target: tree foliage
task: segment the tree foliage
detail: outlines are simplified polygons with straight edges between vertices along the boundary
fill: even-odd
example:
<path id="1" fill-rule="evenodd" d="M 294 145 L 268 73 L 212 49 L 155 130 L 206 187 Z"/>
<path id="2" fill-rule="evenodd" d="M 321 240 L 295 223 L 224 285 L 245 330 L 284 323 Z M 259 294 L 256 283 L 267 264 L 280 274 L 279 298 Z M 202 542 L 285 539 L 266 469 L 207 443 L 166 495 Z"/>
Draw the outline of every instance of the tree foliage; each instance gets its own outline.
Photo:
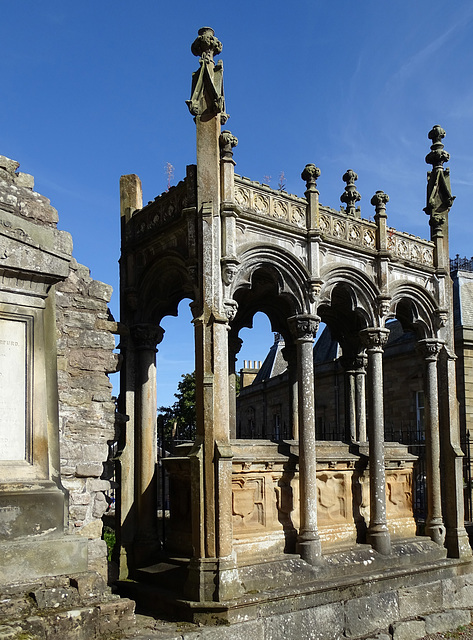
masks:
<path id="1" fill-rule="evenodd" d="M 195 384 L 195 372 L 187 373 L 182 375 L 175 394 L 176 401 L 172 406 L 168 407 L 161 406 L 158 410 L 159 437 L 161 438 L 163 433 L 165 442 L 185 440 L 194 440 L 196 432 Z"/>

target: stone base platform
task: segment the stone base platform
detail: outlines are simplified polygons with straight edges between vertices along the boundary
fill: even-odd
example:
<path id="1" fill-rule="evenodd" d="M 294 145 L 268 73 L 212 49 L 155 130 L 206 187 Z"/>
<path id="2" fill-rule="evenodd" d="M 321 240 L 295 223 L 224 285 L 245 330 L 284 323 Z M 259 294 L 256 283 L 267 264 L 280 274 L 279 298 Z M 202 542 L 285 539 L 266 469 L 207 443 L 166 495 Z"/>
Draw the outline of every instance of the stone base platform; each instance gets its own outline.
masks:
<path id="1" fill-rule="evenodd" d="M 121 638 L 135 626 L 134 607 L 136 603 L 112 594 L 99 574 L 92 572 L 84 572 L 73 576 L 58 576 L 33 580 L 19 584 L 6 586 L 0 585 L 0 639 L 69 640 L 100 640 L 108 638 Z"/>
<path id="2" fill-rule="evenodd" d="M 201 629 L 202 637 L 231 639 L 250 638 L 254 640 L 301 640 L 307 638 L 322 640 L 372 638 L 381 631 L 394 640 L 412 639 L 447 627 L 451 629 L 469 622 L 473 608 L 473 563 L 445 558 L 445 550 L 424 537 L 394 543 L 392 555 L 387 557 L 376 553 L 368 546 L 362 545 L 324 556 L 324 562 L 318 567 L 310 567 L 297 556 L 274 558 L 262 563 L 238 567 L 243 590 L 241 597 L 231 601 L 200 603 L 184 600 L 178 596 L 187 575 L 185 564 L 175 560 L 139 571 L 139 581 L 121 582 L 120 592 L 136 600 L 140 611 L 201 625 L 225 625 L 225 629 L 218 627 L 205 632 Z"/>

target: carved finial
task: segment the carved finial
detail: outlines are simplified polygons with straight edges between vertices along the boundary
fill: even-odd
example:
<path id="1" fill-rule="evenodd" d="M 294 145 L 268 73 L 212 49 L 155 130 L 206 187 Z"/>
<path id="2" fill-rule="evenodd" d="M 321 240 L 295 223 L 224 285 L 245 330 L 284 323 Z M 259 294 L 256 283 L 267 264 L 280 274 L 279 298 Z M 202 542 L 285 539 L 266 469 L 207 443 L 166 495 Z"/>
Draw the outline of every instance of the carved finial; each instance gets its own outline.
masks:
<path id="1" fill-rule="evenodd" d="M 430 216 L 430 224 L 432 231 L 432 237 L 439 237 L 443 236 L 443 229 L 447 219 L 447 215 L 452 205 L 455 198 L 451 192 L 449 172 L 448 168 L 444 169 L 443 164 L 448 161 L 450 157 L 449 153 L 445 151 L 442 141 L 445 136 L 445 132 L 443 128 L 436 124 L 429 133 L 428 136 L 432 142 L 431 149 L 425 159 L 427 164 L 432 164 L 432 171 L 428 171 L 427 200 L 427 205 L 424 209 L 425 213 Z"/>
<path id="2" fill-rule="evenodd" d="M 192 92 L 191 99 L 186 102 L 191 114 L 195 116 L 200 116 L 205 113 L 214 116 L 219 114 L 223 124 L 229 116 L 225 112 L 225 104 L 223 90 L 223 64 L 221 60 L 214 64 L 214 55 L 218 55 L 222 50 L 222 44 L 214 35 L 214 31 L 209 27 L 204 27 L 199 30 L 199 34 L 190 49 L 194 55 L 199 56 L 200 69 L 192 75 Z"/>
<path id="3" fill-rule="evenodd" d="M 219 143 L 221 154 L 221 159 L 232 159 L 233 155 L 233 148 L 238 145 L 238 139 L 228 130 L 223 130 L 219 137 Z"/>
<path id="4" fill-rule="evenodd" d="M 221 42 L 215 37 L 213 28 L 207 27 L 202 27 L 198 32 L 198 36 L 191 45 L 191 52 L 196 56 L 200 56 L 204 61 L 209 62 L 213 61 L 214 55 L 218 55 L 221 53 L 223 46 Z"/>
<path id="5" fill-rule="evenodd" d="M 360 209 L 355 207 L 355 203 L 361 200 L 361 196 L 356 189 L 355 182 L 358 178 L 358 175 L 352 170 L 350 169 L 343 175 L 342 180 L 347 183 L 344 193 L 341 195 L 340 200 L 347 205 L 345 210 L 347 215 L 359 217 Z"/>
<path id="6" fill-rule="evenodd" d="M 320 177 L 321 173 L 320 169 L 311 163 L 307 164 L 301 174 L 301 178 L 306 182 L 307 191 L 317 190 L 317 185 L 316 180 Z"/>
<path id="7" fill-rule="evenodd" d="M 386 216 L 386 205 L 389 200 L 389 196 L 381 190 L 377 190 L 371 199 L 371 203 L 375 208 L 376 214 L 379 216 Z"/>

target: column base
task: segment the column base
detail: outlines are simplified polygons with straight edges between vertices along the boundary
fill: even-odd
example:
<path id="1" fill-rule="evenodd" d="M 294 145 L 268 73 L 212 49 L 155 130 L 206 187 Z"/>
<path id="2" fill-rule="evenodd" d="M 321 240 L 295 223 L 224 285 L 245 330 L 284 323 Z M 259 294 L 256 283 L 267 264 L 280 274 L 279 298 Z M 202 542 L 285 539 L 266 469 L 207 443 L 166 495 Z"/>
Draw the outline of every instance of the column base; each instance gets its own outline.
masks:
<path id="1" fill-rule="evenodd" d="M 385 524 L 378 524 L 369 527 L 366 535 L 368 544 L 372 546 L 374 550 L 383 555 L 391 555 L 391 542 L 389 530 Z"/>
<path id="2" fill-rule="evenodd" d="M 432 541 L 441 546 L 445 545 L 444 544 L 445 538 L 445 528 L 441 519 L 435 518 L 428 522 L 427 523 L 425 529 L 425 535 L 430 537 Z"/>
<path id="3" fill-rule="evenodd" d="M 243 589 L 239 579 L 238 571 L 235 560 L 232 556 L 227 558 L 195 558 L 191 559 L 188 569 L 188 577 L 185 586 L 185 597 L 191 600 L 199 602 L 220 602 L 232 599 L 242 594 Z"/>
<path id="4" fill-rule="evenodd" d="M 447 529 L 445 537 L 445 547 L 447 548 L 448 556 L 454 558 L 467 559 L 472 557 L 472 550 L 466 530 L 462 526 L 454 529 Z"/>
<path id="5" fill-rule="evenodd" d="M 308 532 L 299 536 L 296 547 L 296 551 L 304 561 L 313 566 L 321 564 L 323 561 L 322 557 L 321 542 L 317 532 L 313 533 Z"/>

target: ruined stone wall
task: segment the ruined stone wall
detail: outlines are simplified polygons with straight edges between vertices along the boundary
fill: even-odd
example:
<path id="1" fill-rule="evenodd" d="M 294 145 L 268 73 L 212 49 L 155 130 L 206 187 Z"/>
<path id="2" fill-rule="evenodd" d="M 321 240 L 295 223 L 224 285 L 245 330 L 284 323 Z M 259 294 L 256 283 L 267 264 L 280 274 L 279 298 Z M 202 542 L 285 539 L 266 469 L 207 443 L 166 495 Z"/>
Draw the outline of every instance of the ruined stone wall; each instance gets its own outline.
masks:
<path id="1" fill-rule="evenodd" d="M 60 443 L 62 483 L 69 492 L 69 504 L 68 521 L 69 531 L 88 538 L 89 558 L 89 569 L 97 571 L 106 577 L 107 563 L 106 543 L 102 539 L 102 516 L 108 507 L 105 492 L 111 488 L 112 466 L 107 461 L 109 457 L 109 446 L 115 438 L 114 418 L 115 406 L 111 395 L 112 387 L 107 374 L 117 370 L 118 355 L 114 354 L 115 340 L 111 332 L 116 325 L 109 320 L 108 303 L 113 292 L 110 286 L 92 279 L 88 269 L 72 259 L 70 276 L 56 287 L 58 378 Z"/>

